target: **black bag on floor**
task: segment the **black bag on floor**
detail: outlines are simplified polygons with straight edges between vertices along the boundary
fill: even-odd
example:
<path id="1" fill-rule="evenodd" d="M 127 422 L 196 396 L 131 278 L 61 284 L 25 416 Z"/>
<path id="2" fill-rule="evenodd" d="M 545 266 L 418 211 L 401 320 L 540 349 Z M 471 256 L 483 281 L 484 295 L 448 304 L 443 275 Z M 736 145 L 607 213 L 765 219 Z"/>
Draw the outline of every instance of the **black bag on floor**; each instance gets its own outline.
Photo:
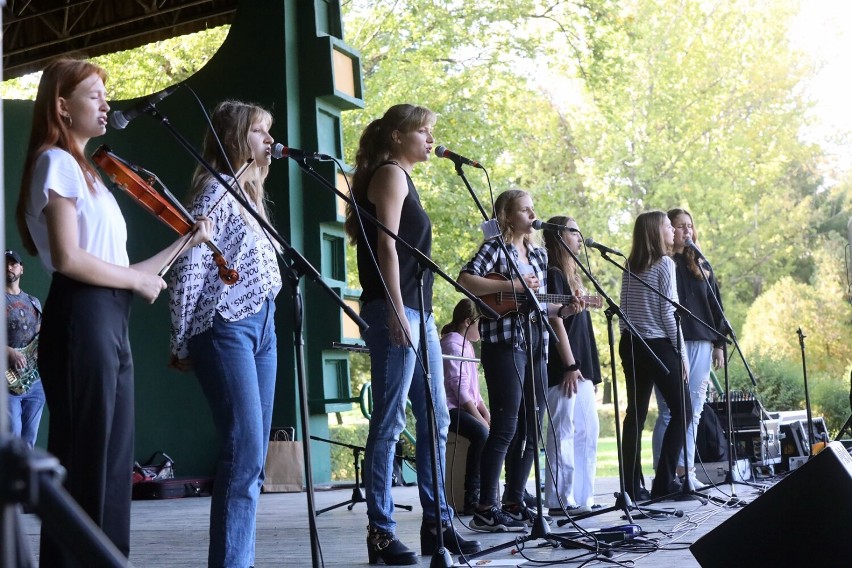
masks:
<path id="1" fill-rule="evenodd" d="M 210 496 L 213 488 L 213 477 L 176 477 L 175 478 L 147 481 L 133 484 L 132 493 L 132 499 L 137 500 L 170 499 L 187 497 Z"/>
<path id="2" fill-rule="evenodd" d="M 705 403 L 696 434 L 696 455 L 700 458 L 701 462 L 719 462 L 728 460 L 728 444 L 720 418 L 714 409 L 710 404 Z"/>

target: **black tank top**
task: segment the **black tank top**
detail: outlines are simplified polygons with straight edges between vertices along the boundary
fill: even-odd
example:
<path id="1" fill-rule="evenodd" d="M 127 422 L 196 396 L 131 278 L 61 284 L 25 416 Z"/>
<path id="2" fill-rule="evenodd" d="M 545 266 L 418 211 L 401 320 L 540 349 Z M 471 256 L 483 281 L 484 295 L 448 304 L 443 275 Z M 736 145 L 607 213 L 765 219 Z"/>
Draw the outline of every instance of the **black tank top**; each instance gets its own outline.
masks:
<path id="1" fill-rule="evenodd" d="M 403 168 L 408 184 L 408 193 L 403 202 L 398 233 L 399 237 L 426 255 L 431 257 L 432 226 L 431 221 L 422 206 L 415 186 L 407 172 Z M 364 218 L 363 222 L 367 240 L 367 247 L 363 241 L 363 235 L 359 233 L 357 241 L 357 259 L 360 285 L 362 289 L 361 299 L 363 303 L 378 299 L 383 299 L 387 296 L 368 250 L 377 251 L 377 228 L 368 220 Z M 418 264 L 407 248 L 397 243 L 396 248 L 399 262 L 400 288 L 404 305 L 412 309 L 419 309 L 416 275 Z M 424 308 L 428 312 L 432 312 L 432 293 L 434 277 L 431 271 L 426 271 L 423 275 Z M 365 197 L 360 204 L 370 215 L 376 216 L 376 206 Z M 392 165 L 399 167 L 395 162 L 384 162 Z"/>

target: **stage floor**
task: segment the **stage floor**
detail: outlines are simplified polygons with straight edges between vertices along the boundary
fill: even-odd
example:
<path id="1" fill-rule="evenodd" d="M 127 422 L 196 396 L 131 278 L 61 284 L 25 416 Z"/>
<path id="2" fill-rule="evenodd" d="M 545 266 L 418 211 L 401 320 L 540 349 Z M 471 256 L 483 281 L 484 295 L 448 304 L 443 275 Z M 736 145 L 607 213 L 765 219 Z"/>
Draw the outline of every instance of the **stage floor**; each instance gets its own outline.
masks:
<path id="1" fill-rule="evenodd" d="M 131 561 L 136 566 L 182 568 L 206 566 L 210 498 L 201 497 L 155 501 L 134 501 L 132 511 L 132 538 Z M 683 512 L 681 517 L 671 516 L 660 519 L 635 519 L 649 541 L 642 551 L 630 552 L 623 548 L 614 549 L 613 560 L 632 561 L 635 567 L 675 566 L 685 568 L 699 566 L 687 546 L 738 511 L 740 507 L 693 501 L 657 503 L 654 507 L 676 509 Z M 312 566 L 305 492 L 261 495 L 258 515 L 256 568 Z M 326 567 L 368 566 L 365 542 L 367 521 L 364 503 L 360 503 L 351 511 L 341 507 L 317 516 L 317 525 L 323 560 Z M 506 566 L 525 565 L 523 555 L 537 560 L 578 564 L 567 559 L 588 553 L 584 551 L 538 546 L 544 541 L 531 539 L 520 554 L 514 545 L 470 561 L 470 566 Z M 396 503 L 415 505 L 412 512 L 399 510 L 395 517 L 398 523 L 398 535 L 405 544 L 419 551 L 420 506 L 416 487 L 398 487 L 393 490 Z M 576 525 L 586 531 L 627 523 L 619 510 L 579 520 Z M 346 500 L 352 496 L 352 488 L 318 488 L 315 494 L 316 509 L 321 509 Z M 487 547 L 507 543 L 518 535 L 472 533 L 460 523 L 469 521 L 471 517 L 463 516 L 457 523 L 457 529 L 466 537 L 473 534 Z M 608 506 L 614 503 L 612 493 L 618 489 L 618 478 L 598 479 L 598 502 Z M 34 515 L 23 515 L 23 527 L 31 543 L 33 554 L 37 556 L 40 522 Z M 754 501 L 761 493 L 760 487 L 735 484 L 736 497 L 745 502 Z M 708 494 L 726 498 L 730 486 L 712 490 Z M 565 533 L 573 529 L 569 524 L 559 528 L 554 521 L 552 533 Z M 431 558 L 421 557 L 421 566 L 428 566 Z M 586 566 L 603 565 L 603 562 L 593 561 Z"/>

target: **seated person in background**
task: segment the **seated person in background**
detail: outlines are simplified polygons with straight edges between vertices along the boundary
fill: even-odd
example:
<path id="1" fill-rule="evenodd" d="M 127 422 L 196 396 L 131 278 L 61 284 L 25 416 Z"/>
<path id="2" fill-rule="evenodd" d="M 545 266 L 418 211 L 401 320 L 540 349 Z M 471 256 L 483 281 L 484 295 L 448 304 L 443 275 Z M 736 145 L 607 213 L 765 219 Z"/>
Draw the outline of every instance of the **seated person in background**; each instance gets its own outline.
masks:
<path id="1" fill-rule="evenodd" d="M 449 431 L 468 439 L 469 443 L 466 465 L 464 489 L 464 514 L 470 515 L 474 513 L 479 500 L 480 478 L 480 461 L 482 449 L 488 436 L 490 421 L 490 414 L 480 394 L 477 366 L 476 362 L 445 359 L 443 360 L 444 372 L 444 381 L 450 418 Z M 471 300 L 465 298 L 454 307 L 452 321 L 442 328 L 441 346 L 443 355 L 470 358 L 475 358 L 472 342 L 479 341 L 480 337 L 478 326 L 475 322 L 479 315 L 475 306 Z"/>

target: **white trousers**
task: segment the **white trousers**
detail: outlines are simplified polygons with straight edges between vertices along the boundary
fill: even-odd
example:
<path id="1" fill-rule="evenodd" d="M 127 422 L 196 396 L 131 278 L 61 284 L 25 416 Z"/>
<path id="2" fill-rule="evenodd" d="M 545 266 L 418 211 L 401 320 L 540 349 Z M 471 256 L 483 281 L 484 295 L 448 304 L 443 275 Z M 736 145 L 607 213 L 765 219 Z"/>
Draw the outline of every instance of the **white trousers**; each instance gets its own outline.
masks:
<path id="1" fill-rule="evenodd" d="M 590 380 L 583 380 L 578 383 L 578 392 L 570 398 L 565 396 L 561 386 L 549 387 L 547 394 L 547 401 L 551 422 L 547 430 L 546 454 L 548 462 L 546 468 L 545 500 L 544 504 L 549 508 L 560 508 L 560 497 L 564 506 L 568 507 L 593 505 L 597 446 L 599 434 L 599 421 L 597 412 L 594 385 Z"/>
<path id="2" fill-rule="evenodd" d="M 688 385 L 692 407 L 692 422 L 688 424 L 686 444 L 686 461 L 684 461 L 684 453 L 682 450 L 677 466 L 689 469 L 694 468 L 695 451 L 697 431 L 706 398 L 711 368 L 713 345 L 708 341 L 685 341 L 685 349 L 688 355 L 689 367 L 689 381 Z M 652 433 L 652 453 L 655 471 L 662 447 L 663 437 L 671 419 L 671 412 L 659 391 L 655 386 L 655 394 L 658 406 L 658 416 Z M 679 423 L 678 428 L 683 428 Z"/>

